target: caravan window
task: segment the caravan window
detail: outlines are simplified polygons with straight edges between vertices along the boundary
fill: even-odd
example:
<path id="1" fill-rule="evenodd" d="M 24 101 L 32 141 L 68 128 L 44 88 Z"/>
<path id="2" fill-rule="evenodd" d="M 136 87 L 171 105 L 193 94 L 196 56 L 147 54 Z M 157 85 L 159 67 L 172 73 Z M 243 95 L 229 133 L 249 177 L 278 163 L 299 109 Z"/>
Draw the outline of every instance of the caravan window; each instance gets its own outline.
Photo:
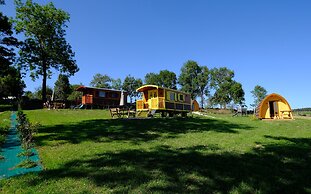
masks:
<path id="1" fill-rule="evenodd" d="M 179 95 L 179 100 L 183 102 L 184 100 L 184 95 L 182 94 Z"/>
<path id="2" fill-rule="evenodd" d="M 99 91 L 99 97 L 106 97 L 106 92 L 102 91 Z"/>
<path id="3" fill-rule="evenodd" d="M 118 93 L 112 93 L 112 98 L 118 98 L 119 97 Z"/>
<path id="4" fill-rule="evenodd" d="M 170 95 L 170 101 L 175 101 L 175 93 L 171 92 Z"/>

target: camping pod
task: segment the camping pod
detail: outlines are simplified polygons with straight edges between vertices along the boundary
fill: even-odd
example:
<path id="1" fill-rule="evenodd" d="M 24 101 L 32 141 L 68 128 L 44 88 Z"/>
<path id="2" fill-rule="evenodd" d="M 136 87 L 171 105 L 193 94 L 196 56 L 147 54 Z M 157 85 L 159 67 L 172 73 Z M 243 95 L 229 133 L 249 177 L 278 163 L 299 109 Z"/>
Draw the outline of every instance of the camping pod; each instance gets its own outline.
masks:
<path id="1" fill-rule="evenodd" d="M 185 117 L 187 113 L 191 111 L 191 97 L 189 93 L 187 93 L 173 89 L 171 89 L 155 85 L 143 85 L 135 91 L 141 92 L 142 99 L 136 101 L 136 106 L 137 116 L 143 115 L 152 116 L 156 113 L 162 113 L 162 117 L 167 115 L 172 116 L 176 114 L 180 114 Z M 142 114 L 144 112 L 147 114 Z"/>
<path id="2" fill-rule="evenodd" d="M 260 119 L 293 119 L 292 112 L 291 108 L 288 102 L 285 98 L 278 94 L 272 93 L 264 98 L 258 106 L 256 110 L 256 116 Z"/>
<path id="3" fill-rule="evenodd" d="M 199 111 L 200 109 L 199 104 L 196 100 L 192 100 L 192 111 Z"/>

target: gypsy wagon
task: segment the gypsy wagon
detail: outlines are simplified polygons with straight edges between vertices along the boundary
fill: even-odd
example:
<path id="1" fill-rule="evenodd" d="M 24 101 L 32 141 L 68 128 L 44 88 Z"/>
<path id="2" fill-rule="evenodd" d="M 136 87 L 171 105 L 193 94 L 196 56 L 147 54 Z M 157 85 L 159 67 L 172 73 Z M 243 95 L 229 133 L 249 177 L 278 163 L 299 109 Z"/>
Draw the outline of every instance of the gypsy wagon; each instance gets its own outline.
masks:
<path id="1" fill-rule="evenodd" d="M 178 114 L 185 116 L 191 111 L 191 97 L 189 93 L 184 92 L 155 85 L 145 85 L 135 90 L 142 93 L 142 99 L 136 101 L 136 108 L 137 116 L 141 116 L 144 115 L 148 116 L 152 116 L 156 113 L 161 113 L 162 117 L 164 117 L 168 115 L 171 116 Z"/>
<path id="2" fill-rule="evenodd" d="M 82 104 L 86 107 L 90 106 L 91 107 L 98 107 L 103 108 L 114 107 L 118 107 L 122 104 L 124 104 L 123 105 L 127 103 L 127 93 L 120 90 L 109 89 L 105 88 L 98 88 L 94 87 L 80 86 L 75 90 L 83 92 L 82 100 Z M 121 99 L 123 102 L 121 103 Z"/>

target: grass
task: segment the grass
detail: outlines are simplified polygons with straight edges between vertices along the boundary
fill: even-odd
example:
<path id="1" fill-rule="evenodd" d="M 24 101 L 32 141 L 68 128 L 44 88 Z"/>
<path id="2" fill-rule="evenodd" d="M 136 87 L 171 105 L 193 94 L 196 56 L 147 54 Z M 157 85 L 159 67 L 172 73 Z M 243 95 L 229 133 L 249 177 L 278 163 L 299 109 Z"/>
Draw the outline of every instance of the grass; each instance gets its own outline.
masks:
<path id="1" fill-rule="evenodd" d="M 0 146 L 4 143 L 6 134 L 7 134 L 10 124 L 10 112 L 0 112 Z"/>
<path id="2" fill-rule="evenodd" d="M 311 117 L 311 111 L 294 111 L 294 115 L 298 116 Z"/>
<path id="3" fill-rule="evenodd" d="M 235 117 L 219 115 L 212 115 L 216 118 L 202 117 L 163 119 L 159 118 L 153 119 L 130 120 L 124 119 L 110 119 L 108 111 L 98 110 L 38 110 L 34 111 L 25 111 L 31 121 L 38 121 L 42 124 L 36 137 L 36 142 L 44 168 L 42 172 L 29 174 L 0 181 L 0 192 L 5 193 L 168 193 L 306 193 L 311 191 L 311 120 L 305 119 L 297 119 L 293 121 L 263 121 L 253 120 L 248 117 Z"/>

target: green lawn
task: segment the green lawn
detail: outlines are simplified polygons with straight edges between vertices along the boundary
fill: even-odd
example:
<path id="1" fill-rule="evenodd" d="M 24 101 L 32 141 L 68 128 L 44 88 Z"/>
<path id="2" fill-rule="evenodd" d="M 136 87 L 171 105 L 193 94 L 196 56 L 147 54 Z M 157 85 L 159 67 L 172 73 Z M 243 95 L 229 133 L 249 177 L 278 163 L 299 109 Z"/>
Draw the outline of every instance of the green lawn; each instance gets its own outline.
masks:
<path id="1" fill-rule="evenodd" d="M 9 111 L 7 112 L 3 112 L 1 113 L 0 111 L 0 147 L 3 142 L 4 144 L 5 138 L 5 136 L 7 132 L 10 125 L 10 113 Z"/>
<path id="2" fill-rule="evenodd" d="M 25 111 L 31 120 L 40 122 L 42 125 L 36 137 L 37 147 L 45 170 L 38 174 L 29 174 L 5 180 L 0 181 L 0 192 L 5 193 L 149 193 L 277 193 L 302 193 L 311 192 L 311 119 L 298 119 L 291 121 L 265 121 L 253 120 L 249 117 L 236 117 L 217 115 L 211 115 L 217 118 L 207 117 L 198 117 L 166 119 L 157 118 L 153 119 L 130 120 L 124 119 L 110 119 L 108 111 L 98 110 L 36 110 L 34 111 Z"/>

